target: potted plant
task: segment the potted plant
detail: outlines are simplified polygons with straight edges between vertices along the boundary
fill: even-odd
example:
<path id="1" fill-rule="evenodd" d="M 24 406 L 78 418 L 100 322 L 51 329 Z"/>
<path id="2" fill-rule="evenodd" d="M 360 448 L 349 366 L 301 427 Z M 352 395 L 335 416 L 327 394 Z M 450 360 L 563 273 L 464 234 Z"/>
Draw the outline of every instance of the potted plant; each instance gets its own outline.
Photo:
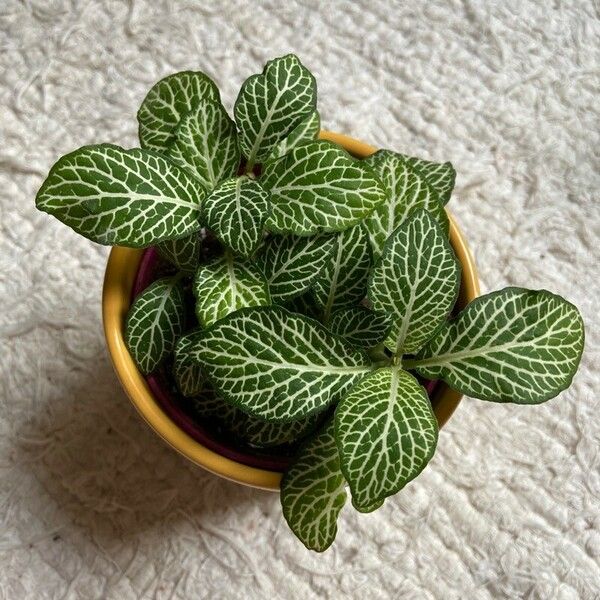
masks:
<path id="1" fill-rule="evenodd" d="M 97 243 L 119 246 L 110 258 L 104 297 L 105 326 L 109 348 L 121 380 L 143 416 L 173 446 L 207 468 L 241 482 L 267 487 L 279 485 L 278 467 L 286 466 L 280 487 L 283 513 L 292 530 L 309 549 L 324 551 L 336 536 L 336 519 L 349 493 L 358 512 L 374 511 L 421 472 L 435 451 L 439 426 L 462 393 L 488 401 L 534 404 L 550 399 L 570 385 L 583 351 L 583 322 L 576 307 L 551 292 L 509 288 L 477 298 L 477 282 L 462 239 L 444 208 L 454 187 L 455 172 L 450 163 L 435 163 L 386 150 L 372 151 L 341 137 L 320 135 L 315 79 L 293 54 L 273 60 L 243 83 L 230 120 L 213 81 L 201 72 L 179 72 L 158 82 L 148 93 L 138 113 L 141 148 L 126 150 L 110 143 L 83 147 L 59 159 L 36 195 L 37 206 Z M 254 449 L 260 465 L 246 464 L 237 449 Z M 433 404 L 448 404 L 438 419 L 432 405 L 437 382 L 443 394 Z M 211 443 L 212 430 L 232 443 Z M 128 297 L 137 276 L 135 299 Z M 155 248 L 142 257 L 139 248 Z"/>

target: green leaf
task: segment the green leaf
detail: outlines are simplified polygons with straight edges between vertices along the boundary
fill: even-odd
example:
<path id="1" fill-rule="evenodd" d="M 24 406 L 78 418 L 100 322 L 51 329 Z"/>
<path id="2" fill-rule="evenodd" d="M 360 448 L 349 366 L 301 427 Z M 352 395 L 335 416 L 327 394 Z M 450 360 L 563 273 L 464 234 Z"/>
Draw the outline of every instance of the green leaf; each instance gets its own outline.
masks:
<path id="1" fill-rule="evenodd" d="M 256 258 L 256 262 L 263 272 L 268 282 L 273 301 L 278 302 L 287 301 L 301 294 L 307 290 L 331 254 L 335 241 L 335 237 L 331 235 L 319 235 L 311 237 L 301 237 L 289 235 L 283 236 L 271 235 L 260 253 Z"/>
<path id="2" fill-rule="evenodd" d="M 320 131 L 320 117 L 318 111 L 314 110 L 301 120 L 295 128 L 289 133 L 287 137 L 280 141 L 273 149 L 267 160 L 270 161 L 276 160 L 284 156 L 293 148 L 302 143 L 315 139 Z"/>
<path id="3" fill-rule="evenodd" d="M 388 150 L 381 150 L 363 160 L 380 176 L 388 195 L 387 201 L 379 205 L 368 218 L 364 220 L 364 225 L 369 233 L 375 255 L 381 254 L 384 245 L 389 236 L 415 211 L 426 210 L 439 222 L 446 234 L 449 227 L 448 218 L 438 195 L 434 188 L 429 183 L 425 176 L 415 169 L 404 156 Z"/>
<path id="4" fill-rule="evenodd" d="M 390 237 L 384 246 L 383 253 L 376 265 L 371 276 L 368 295 L 374 310 L 392 315 L 394 320 L 390 336 L 386 344 L 393 353 L 413 354 L 420 349 L 448 317 L 457 299 L 460 282 L 460 265 L 446 237 L 439 226 L 426 211 L 419 211 L 406 220 Z"/>
<path id="5" fill-rule="evenodd" d="M 318 416 L 310 416 L 300 420 L 287 423 L 273 423 L 261 420 L 251 416 L 221 398 L 208 386 L 207 390 L 203 390 L 202 395 L 193 399 L 193 407 L 195 416 L 201 419 L 212 418 L 218 420 L 230 434 L 252 446 L 263 448 L 269 448 L 293 443 L 304 437 L 313 430 L 318 421 Z"/>
<path id="6" fill-rule="evenodd" d="M 299 313 L 319 321 L 321 316 L 321 308 L 317 304 L 312 293 L 308 292 L 295 297 L 281 305 L 292 312 Z"/>
<path id="7" fill-rule="evenodd" d="M 262 73 L 254 75 L 247 79 L 242 86 L 234 106 L 234 116 L 240 130 L 240 145 L 249 165 L 262 162 L 270 155 L 276 145 L 288 136 L 316 106 L 317 96 L 316 80 L 295 55 L 291 54 L 267 62 Z"/>
<path id="8" fill-rule="evenodd" d="M 202 334 L 202 330 L 195 330 L 179 338 L 175 347 L 175 359 L 173 365 L 173 374 L 177 387 L 182 395 L 189 398 L 194 397 L 207 392 L 207 386 L 206 377 L 202 371 L 201 366 L 190 357 L 190 349 L 200 337 Z"/>
<path id="9" fill-rule="evenodd" d="M 194 274 L 199 264 L 202 241 L 200 232 L 177 239 L 169 240 L 157 244 L 156 248 L 160 256 L 178 268 L 178 269 L 187 274 Z"/>
<path id="10" fill-rule="evenodd" d="M 434 453 L 438 435 L 438 425 L 425 390 L 412 375 L 396 367 L 380 368 L 361 380 L 337 406 L 335 416 L 335 435 L 338 447 L 342 472 L 350 487 L 354 505 L 364 513 L 375 508 L 376 504 L 399 491 L 422 471 Z"/>
<path id="11" fill-rule="evenodd" d="M 156 83 L 151 89 L 143 101 L 137 114 L 139 125 L 139 139 L 143 148 L 163 152 L 174 140 L 174 131 L 184 114 L 189 113 L 201 100 L 209 100 L 220 103 L 220 95 L 218 89 L 213 81 L 203 73 L 199 72 L 184 71 L 170 75 Z"/>
<path id="12" fill-rule="evenodd" d="M 309 236 L 321 230 L 331 232 L 346 229 L 359 222 L 385 201 L 386 193 L 376 175 L 361 162 L 353 158 L 342 148 L 329 141 L 312 141 L 297 146 L 281 159 L 265 165 L 261 182 L 272 193 L 273 212 L 266 225 L 269 229 L 276 232 L 286 232 Z"/>
<path id="13" fill-rule="evenodd" d="M 432 188 L 436 191 L 442 204 L 447 205 L 454 187 L 456 176 L 456 171 L 450 162 L 438 163 L 414 157 L 406 157 L 407 163 L 416 170 L 423 174 Z"/>
<path id="14" fill-rule="evenodd" d="M 251 256 L 263 240 L 263 225 L 268 215 L 270 208 L 269 193 L 255 180 L 244 176 L 223 181 L 208 195 L 203 204 L 202 214 L 207 227 L 226 245 L 236 253 L 246 257 Z"/>
<path id="15" fill-rule="evenodd" d="M 383 342 L 386 338 L 389 332 L 391 325 L 391 319 L 388 315 L 375 312 L 363 306 L 353 306 L 339 309 L 332 314 L 328 327 L 333 332 L 343 337 L 350 343 L 358 347 L 371 348 Z"/>
<path id="16" fill-rule="evenodd" d="M 314 428 L 318 420 L 318 415 L 312 415 L 299 420 L 286 423 L 275 423 L 261 420 L 246 414 L 242 410 L 236 409 L 236 418 L 228 420 L 228 427 L 231 432 L 251 445 L 263 448 L 268 448 L 293 443 L 305 436 Z"/>
<path id="17" fill-rule="evenodd" d="M 285 422 L 295 420 L 321 411 L 338 400 L 371 368 L 369 359 L 365 354 L 346 345 L 342 340 L 311 319 L 277 306 L 243 309 L 228 316 L 209 329 L 192 350 L 196 360 L 200 362 L 218 393 L 247 412 L 264 420 Z"/>
<path id="18" fill-rule="evenodd" d="M 196 315 L 202 326 L 208 327 L 233 312 L 243 307 L 258 306 L 265 306 L 270 304 L 270 297 L 267 283 L 262 273 L 255 265 L 246 260 L 234 258 L 229 252 L 209 263 L 199 267 L 194 280 L 193 290 L 196 298 Z"/>
<path id="19" fill-rule="evenodd" d="M 340 307 L 359 303 L 366 295 L 368 278 L 372 263 L 372 254 L 367 233 L 359 225 L 339 233 L 334 248 L 327 262 L 313 283 L 313 293 L 316 301 L 322 308 L 323 322 L 327 324 L 333 311 Z"/>
<path id="20" fill-rule="evenodd" d="M 301 448 L 292 465 L 284 475 L 281 484 L 281 501 L 284 517 L 293 532 L 308 549 L 322 552 L 332 544 L 337 534 L 337 518 L 346 501 L 345 481 L 340 471 L 338 453 L 334 436 L 333 420 L 331 420 Z"/>
<path id="21" fill-rule="evenodd" d="M 178 276 L 157 280 L 144 290 L 135 300 L 128 312 L 125 325 L 125 341 L 131 355 L 142 373 L 147 374 L 155 370 L 160 363 L 172 353 L 177 339 L 181 334 L 184 326 L 185 314 L 184 291 L 180 280 Z"/>
<path id="22" fill-rule="evenodd" d="M 579 364 L 584 344 L 584 325 L 578 309 L 563 298 L 545 290 L 535 291 L 518 288 L 507 288 L 478 298 L 469 304 L 456 318 L 445 324 L 419 353 L 414 361 L 405 361 L 406 368 L 416 368 L 419 374 L 430 379 L 443 379 L 452 387 L 468 395 L 484 400 L 525 404 L 536 404 L 550 399 L 569 386 Z"/>
<path id="23" fill-rule="evenodd" d="M 54 216 L 77 232 L 91 240 L 106 245 L 120 245 L 132 247 L 145 247 L 169 239 L 183 237 L 199 230 L 200 203 L 205 193 L 200 185 L 184 171 L 159 154 L 139 149 L 125 150 L 109 143 L 93 146 L 86 146 L 62 157 L 52 168 L 36 197 L 37 208 Z"/>
<path id="24" fill-rule="evenodd" d="M 206 191 L 210 191 L 220 182 L 237 174 L 241 158 L 235 125 L 219 102 L 205 101 L 200 102 L 192 111 L 183 116 L 174 133 L 175 139 L 172 145 L 168 148 L 168 156 L 177 164 L 201 182 Z"/>

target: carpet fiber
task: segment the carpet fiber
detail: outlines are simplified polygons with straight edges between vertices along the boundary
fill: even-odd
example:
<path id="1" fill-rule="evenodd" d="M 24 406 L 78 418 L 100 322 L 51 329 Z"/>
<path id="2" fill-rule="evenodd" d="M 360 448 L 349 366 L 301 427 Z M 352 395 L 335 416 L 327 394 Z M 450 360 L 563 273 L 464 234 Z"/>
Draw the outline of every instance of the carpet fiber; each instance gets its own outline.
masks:
<path id="1" fill-rule="evenodd" d="M 81 598 L 286 598 L 593 599 L 600 597 L 599 275 L 600 197 L 600 11 L 598 3 L 565 0 L 488 2 L 469 0 L 414 2 L 236 2 L 143 0 L 4 0 L 0 9 L 0 599 Z M 484 291 L 510 285 L 552 289 L 579 305 L 587 325 L 587 349 L 572 389 L 539 408 L 498 405 L 465 399 L 440 437 L 438 452 L 422 476 L 372 515 L 359 515 L 349 508 L 342 513 L 337 543 L 323 555 L 309 554 L 284 526 L 277 496 L 228 483 L 194 467 L 167 447 L 142 423 L 115 380 L 101 331 L 100 295 L 107 248 L 94 245 L 34 208 L 34 196 L 50 166 L 61 154 L 94 141 L 136 146 L 135 113 L 148 88 L 163 75 L 183 69 L 203 69 L 217 81 L 229 110 L 243 78 L 260 70 L 267 59 L 293 50 L 317 76 L 323 125 L 379 146 L 454 163 L 459 177 L 450 207 L 469 239 L 479 265 Z"/>

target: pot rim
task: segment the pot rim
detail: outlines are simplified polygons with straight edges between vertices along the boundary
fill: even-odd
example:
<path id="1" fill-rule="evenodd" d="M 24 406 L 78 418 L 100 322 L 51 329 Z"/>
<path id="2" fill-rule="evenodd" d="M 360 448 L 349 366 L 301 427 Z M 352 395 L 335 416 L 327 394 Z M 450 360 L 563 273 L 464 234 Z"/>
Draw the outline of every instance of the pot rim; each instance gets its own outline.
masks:
<path id="1" fill-rule="evenodd" d="M 131 293 L 144 249 L 112 247 L 107 263 L 102 294 L 102 315 L 106 341 L 113 366 L 125 392 L 143 419 L 167 444 L 192 462 L 215 474 L 231 481 L 266 490 L 279 490 L 282 473 L 244 465 L 225 457 L 205 447 L 182 430 L 163 410 L 155 398 L 145 378 L 138 370 L 126 347 L 124 336 L 124 323 L 131 301 Z M 447 211 L 450 223 L 450 242 L 462 267 L 460 296 L 457 302 L 462 307 L 478 296 L 480 292 L 476 265 L 463 235 L 451 214 Z M 460 402 L 463 395 L 440 382 L 432 399 L 440 428 L 446 423 Z M 319 137 L 340 144 L 351 154 L 363 158 L 375 152 L 377 148 L 345 135 L 321 130 Z"/>

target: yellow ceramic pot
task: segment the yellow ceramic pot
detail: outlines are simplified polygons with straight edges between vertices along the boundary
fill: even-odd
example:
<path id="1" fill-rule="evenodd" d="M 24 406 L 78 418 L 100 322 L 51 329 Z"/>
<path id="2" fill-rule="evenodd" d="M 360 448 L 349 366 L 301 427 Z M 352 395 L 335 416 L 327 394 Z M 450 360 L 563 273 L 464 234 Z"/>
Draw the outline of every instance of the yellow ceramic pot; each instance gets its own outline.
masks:
<path id="1" fill-rule="evenodd" d="M 142 256 L 143 250 L 114 247 L 110 254 L 105 275 L 102 304 L 104 327 L 109 352 L 117 375 L 125 391 L 140 414 L 150 426 L 164 441 L 191 461 L 217 475 L 239 483 L 260 488 L 274 490 L 279 489 L 281 473 L 248 466 L 225 457 L 209 449 L 188 435 L 165 413 L 153 395 L 144 377 L 137 369 L 126 347 L 124 339 L 124 322 L 130 303 L 134 282 Z M 461 288 L 458 304 L 461 308 L 479 295 L 479 286 L 476 268 L 464 238 L 450 214 L 450 241 L 462 266 Z M 437 386 L 432 399 L 432 404 L 440 426 L 445 424 L 461 400 L 461 394 L 442 384 Z M 323 131 L 319 137 L 338 143 L 356 157 L 363 158 L 375 152 L 376 148 L 344 135 Z"/>

